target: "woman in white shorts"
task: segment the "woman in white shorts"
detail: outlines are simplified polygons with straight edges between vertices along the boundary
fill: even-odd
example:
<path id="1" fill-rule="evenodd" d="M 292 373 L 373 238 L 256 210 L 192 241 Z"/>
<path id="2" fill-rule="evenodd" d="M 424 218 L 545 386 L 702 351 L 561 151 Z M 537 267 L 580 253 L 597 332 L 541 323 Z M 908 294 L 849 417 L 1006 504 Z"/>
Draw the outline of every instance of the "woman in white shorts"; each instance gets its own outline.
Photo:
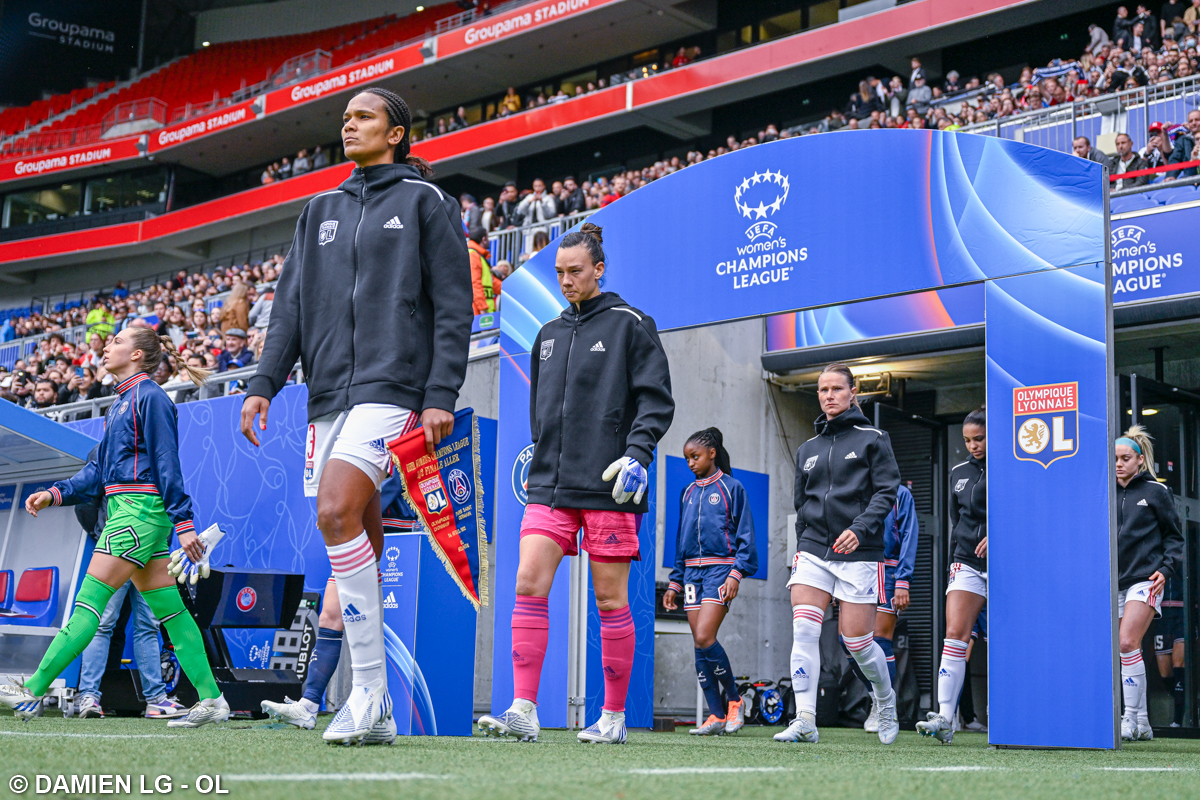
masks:
<path id="1" fill-rule="evenodd" d="M 794 495 L 798 547 L 789 584 L 793 609 L 792 681 L 797 703 L 797 717 L 786 730 L 775 736 L 776 742 L 818 742 L 815 714 L 820 667 L 820 634 L 825 611 L 832 597 L 839 601 L 839 624 L 844 643 L 872 685 L 872 692 L 879 709 L 879 740 L 889 745 L 898 734 L 894 697 L 884 652 L 874 640 L 875 609 L 884 592 L 884 521 L 896 500 L 900 477 L 888 434 L 872 427 L 856 403 L 856 389 L 851 371 L 844 364 L 827 365 L 818 379 L 818 393 L 823 415 L 815 422 L 816 435 L 797 450 Z"/>
<path id="2" fill-rule="evenodd" d="M 929 713 L 926 720 L 917 723 L 916 728 L 923 736 L 932 736 L 944 744 L 952 744 L 958 703 L 965 677 L 970 635 L 985 605 L 987 596 L 986 413 L 982 407 L 966 415 L 962 430 L 965 445 L 971 457 L 953 468 L 950 475 L 952 536 L 951 543 L 951 562 L 946 593 L 946 635 L 938 678 L 939 711 Z"/>
<path id="3" fill-rule="evenodd" d="M 1156 479 L 1151 438 L 1141 426 L 1135 424 L 1116 443 L 1118 550 L 1118 592 L 1119 639 L 1122 687 L 1125 708 L 1121 723 L 1121 736 L 1124 741 L 1149 740 L 1154 737 L 1148 716 L 1146 677 L 1141 644 L 1154 618 L 1160 614 L 1166 580 L 1181 574 L 1184 546 L 1180 520 L 1169 489 Z"/>

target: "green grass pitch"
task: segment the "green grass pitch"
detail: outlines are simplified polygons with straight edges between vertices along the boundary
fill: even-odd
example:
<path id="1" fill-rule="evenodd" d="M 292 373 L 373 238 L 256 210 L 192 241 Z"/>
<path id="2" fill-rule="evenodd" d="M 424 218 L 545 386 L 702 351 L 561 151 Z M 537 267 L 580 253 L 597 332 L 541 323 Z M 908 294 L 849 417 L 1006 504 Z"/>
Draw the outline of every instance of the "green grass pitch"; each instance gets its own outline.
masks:
<path id="1" fill-rule="evenodd" d="M 513 798 L 554 800 L 735 797 L 788 798 L 901 798 L 1049 798 L 1053 800 L 1143 797 L 1179 798 L 1200 796 L 1200 741 L 1175 739 L 1136 744 L 1118 752 L 990 750 L 985 735 L 959 733 L 954 746 L 941 746 L 905 731 L 890 748 L 879 744 L 875 735 L 848 729 L 824 728 L 818 745 L 783 745 L 770 740 L 777 728 L 747 728 L 735 736 L 701 739 L 682 733 L 632 732 L 625 746 L 580 745 L 571 732 L 547 730 L 536 744 L 474 738 L 401 737 L 390 747 L 343 748 L 326 745 L 319 736 L 330 717 L 320 717 L 317 731 L 302 731 L 261 722 L 237 721 L 190 731 L 168 730 L 163 722 L 126 718 L 69 721 L 52 715 L 23 724 L 5 713 L 0 722 L 0 797 L 14 796 L 8 784 L 14 775 L 129 774 L 134 795 L 144 774 L 149 788 L 159 774 L 171 776 L 174 796 L 197 796 L 196 775 L 219 775 L 230 800 L 329 798 Z M 21 796 L 37 796 L 33 785 Z"/>

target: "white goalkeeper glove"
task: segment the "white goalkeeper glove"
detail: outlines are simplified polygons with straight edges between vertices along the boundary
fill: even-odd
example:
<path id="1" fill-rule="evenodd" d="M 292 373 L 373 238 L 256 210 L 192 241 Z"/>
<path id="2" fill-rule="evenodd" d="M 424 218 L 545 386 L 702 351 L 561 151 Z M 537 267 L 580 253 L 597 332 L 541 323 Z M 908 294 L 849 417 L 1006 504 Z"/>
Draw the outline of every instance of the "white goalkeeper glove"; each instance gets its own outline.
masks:
<path id="1" fill-rule="evenodd" d="M 616 478 L 612 494 L 613 499 L 619 504 L 626 503 L 632 496 L 634 503 L 640 503 L 646 489 L 648 481 L 646 470 L 641 464 L 631 457 L 623 457 L 609 465 L 601 477 L 606 481 Z"/>
<path id="2" fill-rule="evenodd" d="M 210 563 L 210 555 L 213 549 L 221 540 L 225 534 L 217 525 L 213 524 L 198 535 L 199 542 L 204 549 L 204 556 L 197 562 L 193 562 L 182 547 L 172 553 L 167 572 L 178 580 L 179 585 L 189 581 L 193 585 L 197 583 L 200 577 L 208 578 L 211 572 Z"/>

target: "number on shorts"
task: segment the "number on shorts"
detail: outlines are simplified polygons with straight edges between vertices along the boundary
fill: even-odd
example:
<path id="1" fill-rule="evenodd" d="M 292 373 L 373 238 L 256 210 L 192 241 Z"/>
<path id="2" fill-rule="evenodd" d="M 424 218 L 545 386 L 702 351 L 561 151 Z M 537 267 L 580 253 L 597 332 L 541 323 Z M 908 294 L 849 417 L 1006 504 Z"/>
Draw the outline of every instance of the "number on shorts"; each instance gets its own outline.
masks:
<path id="1" fill-rule="evenodd" d="M 685 605 L 695 605 L 697 601 L 696 598 L 696 586 L 693 584 L 685 584 Z"/>

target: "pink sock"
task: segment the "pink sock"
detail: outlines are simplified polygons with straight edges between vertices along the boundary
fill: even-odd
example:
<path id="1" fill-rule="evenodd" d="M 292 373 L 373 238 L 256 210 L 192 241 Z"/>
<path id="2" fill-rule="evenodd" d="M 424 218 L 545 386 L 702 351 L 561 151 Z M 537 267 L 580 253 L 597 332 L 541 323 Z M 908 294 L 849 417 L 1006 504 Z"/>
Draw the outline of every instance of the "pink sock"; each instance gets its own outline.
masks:
<path id="1" fill-rule="evenodd" d="M 528 700 L 536 704 L 540 678 L 548 640 L 548 598 L 518 595 L 512 615 L 512 650 L 514 685 L 514 698 Z"/>
<path id="2" fill-rule="evenodd" d="M 629 605 L 615 610 L 599 610 L 602 658 L 605 686 L 603 710 L 611 712 L 624 712 L 635 648 L 635 629 Z"/>

